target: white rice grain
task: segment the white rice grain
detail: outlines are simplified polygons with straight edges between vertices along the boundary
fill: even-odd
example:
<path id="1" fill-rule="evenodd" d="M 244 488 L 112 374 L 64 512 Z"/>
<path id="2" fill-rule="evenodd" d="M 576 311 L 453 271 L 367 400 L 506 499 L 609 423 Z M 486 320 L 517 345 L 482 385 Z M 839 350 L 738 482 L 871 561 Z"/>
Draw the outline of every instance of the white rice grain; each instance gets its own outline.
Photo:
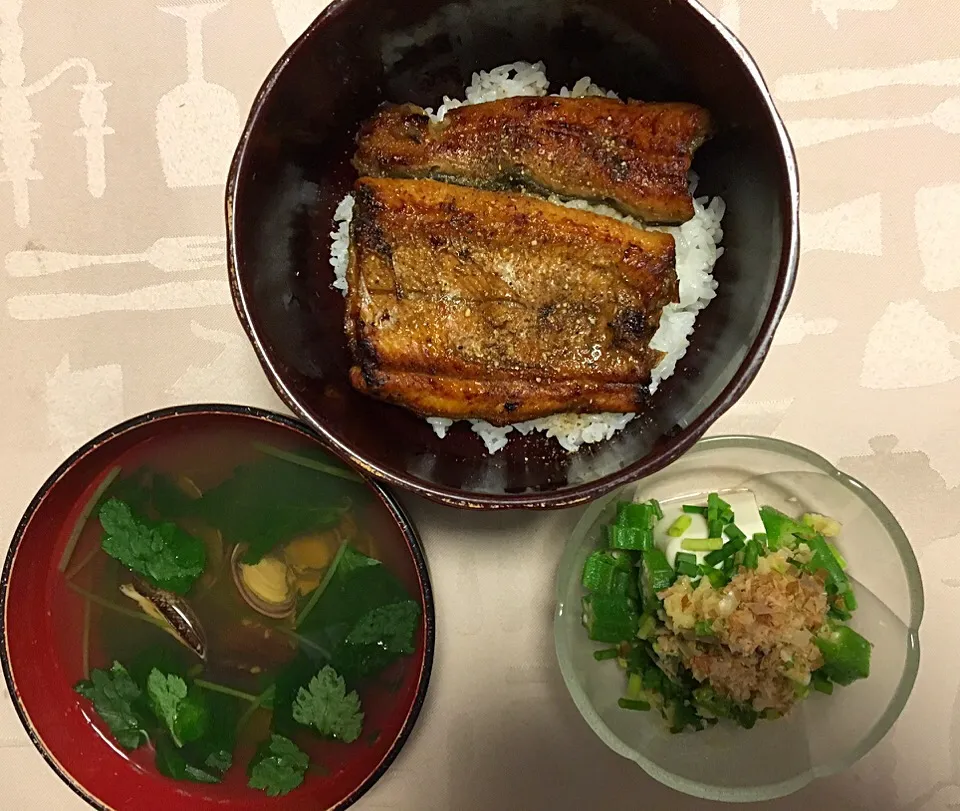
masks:
<path id="1" fill-rule="evenodd" d="M 716 295 L 717 283 L 712 276 L 713 266 L 724 250 L 719 245 L 723 235 L 721 222 L 726 208 L 721 198 L 694 198 L 694 217 L 680 226 L 655 228 L 673 235 L 676 246 L 676 267 L 679 283 L 679 302 L 667 305 L 662 312 L 659 328 L 650 343 L 650 347 L 666 354 L 653 370 L 649 390 L 653 394 L 662 382 L 674 373 L 677 363 L 686 353 L 697 315 Z M 504 426 L 494 426 L 484 420 L 469 420 L 472 429 L 484 442 L 491 455 L 506 446 L 510 433 L 515 430 L 524 436 L 536 430 L 555 438 L 566 451 L 574 452 L 583 444 L 606 441 L 623 429 L 637 414 L 631 413 L 571 414 L 557 415 Z M 550 85 L 543 63 L 516 62 L 474 74 L 463 100 L 445 98 L 436 111 L 426 110 L 434 121 L 442 120 L 446 112 L 457 107 L 516 96 L 545 96 Z M 346 295 L 349 236 L 349 228 L 353 213 L 354 197 L 348 194 L 340 203 L 334 215 L 336 228 L 331 233 L 330 261 L 335 275 L 333 286 Z M 566 201 L 551 196 L 552 202 L 614 218 L 642 228 L 642 223 L 607 206 L 591 204 L 581 200 Z M 565 97 L 603 96 L 618 98 L 617 94 L 594 85 L 588 77 L 583 77 L 570 88 L 562 87 L 557 95 Z M 447 418 L 429 417 L 427 421 L 442 440 L 455 421 Z M 695 191 L 698 178 L 691 172 L 691 192 Z"/>

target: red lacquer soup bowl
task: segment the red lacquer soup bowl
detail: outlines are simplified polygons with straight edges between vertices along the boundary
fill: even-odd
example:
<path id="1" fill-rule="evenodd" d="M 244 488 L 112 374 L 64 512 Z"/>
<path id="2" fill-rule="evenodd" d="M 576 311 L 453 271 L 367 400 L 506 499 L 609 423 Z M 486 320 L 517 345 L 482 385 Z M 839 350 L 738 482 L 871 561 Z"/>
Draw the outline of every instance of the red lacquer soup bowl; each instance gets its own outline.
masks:
<path id="1" fill-rule="evenodd" d="M 110 609 L 97 589 L 114 563 L 98 548 L 103 532 L 96 516 L 80 520 L 109 476 L 121 483 L 129 471 L 151 470 L 187 481 L 200 492 L 217 484 L 215 471 L 234 470 L 249 463 L 250 447 L 317 460 L 324 452 L 312 433 L 286 417 L 242 406 L 202 405 L 161 410 L 132 419 L 90 441 L 60 466 L 31 502 L 12 540 L 0 585 L 3 620 L 2 667 L 13 702 L 29 736 L 52 768 L 75 792 L 96 808 L 174 811 L 178 809 L 342 809 L 354 803 L 385 772 L 409 736 L 424 702 L 433 660 L 435 637 L 433 603 L 426 563 L 416 531 L 388 490 L 365 478 L 350 483 L 355 497 L 345 500 L 360 538 L 420 609 L 412 650 L 357 687 L 364 712 L 362 735 L 349 744 L 312 737 L 306 729 L 291 734 L 312 760 L 302 785 L 287 794 L 274 797 L 249 787 L 247 770 L 258 741 L 249 726 L 261 725 L 264 739 L 269 733 L 269 715 L 255 711 L 239 735 L 232 764 L 219 784 L 180 782 L 158 773 L 153 739 L 131 752 L 122 749 L 88 700 L 74 692 L 74 685 L 93 669 L 105 669 L 116 656 L 116 640 L 117 604 L 136 614 L 137 604 L 108 592 Z M 158 650 L 173 639 L 146 621 L 133 631 L 135 645 L 154 633 Z M 211 645 L 229 635 L 213 628 Z M 74 543 L 77 525 L 85 527 Z"/>

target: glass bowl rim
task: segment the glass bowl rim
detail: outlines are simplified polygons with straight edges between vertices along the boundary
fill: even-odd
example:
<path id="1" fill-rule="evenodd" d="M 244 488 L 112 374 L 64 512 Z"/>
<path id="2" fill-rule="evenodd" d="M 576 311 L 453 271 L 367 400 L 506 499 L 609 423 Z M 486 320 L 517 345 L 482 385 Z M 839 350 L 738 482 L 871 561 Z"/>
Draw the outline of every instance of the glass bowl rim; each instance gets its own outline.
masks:
<path id="1" fill-rule="evenodd" d="M 784 781 L 758 787 L 726 788 L 680 777 L 654 763 L 621 741 L 603 721 L 582 689 L 570 663 L 561 623 L 565 605 L 565 573 L 569 572 L 583 537 L 606 507 L 626 487 L 638 482 L 632 482 L 617 488 L 591 503 L 581 516 L 567 540 L 558 569 L 555 585 L 554 647 L 563 680 L 578 711 L 593 731 L 609 748 L 640 766 L 647 774 L 666 786 L 698 798 L 727 802 L 749 802 L 771 800 L 791 794 L 817 779 L 839 773 L 852 766 L 879 743 L 902 713 L 916 681 L 920 657 L 919 630 L 924 611 L 923 587 L 918 561 L 904 530 L 882 500 L 860 481 L 839 469 L 820 455 L 800 445 L 776 438 L 737 434 L 712 436 L 699 440 L 684 458 L 692 457 L 699 452 L 728 448 L 747 449 L 770 452 L 808 464 L 836 480 L 871 511 L 887 531 L 898 553 L 909 592 L 910 616 L 907 626 L 907 654 L 903 672 L 886 710 L 869 731 L 860 746 L 824 766 L 817 766 Z"/>

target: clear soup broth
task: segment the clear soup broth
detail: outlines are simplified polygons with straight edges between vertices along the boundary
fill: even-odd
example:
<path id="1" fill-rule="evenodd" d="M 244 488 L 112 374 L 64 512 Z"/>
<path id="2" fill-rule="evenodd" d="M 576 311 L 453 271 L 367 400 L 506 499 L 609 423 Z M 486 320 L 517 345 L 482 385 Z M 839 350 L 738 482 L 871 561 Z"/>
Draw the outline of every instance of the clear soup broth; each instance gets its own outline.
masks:
<path id="1" fill-rule="evenodd" d="M 398 733 L 417 687 L 424 640 L 423 606 L 414 560 L 382 502 L 356 475 L 292 431 L 265 423 L 217 431 L 185 432 L 135 445 L 103 474 L 69 537 L 51 593 L 62 654 L 78 684 L 78 700 L 104 739 L 139 768 L 195 784 L 189 789 L 217 796 L 261 790 L 280 795 L 357 770 L 357 783 L 385 754 Z M 271 747 L 278 735 L 301 753 L 291 759 Z"/>

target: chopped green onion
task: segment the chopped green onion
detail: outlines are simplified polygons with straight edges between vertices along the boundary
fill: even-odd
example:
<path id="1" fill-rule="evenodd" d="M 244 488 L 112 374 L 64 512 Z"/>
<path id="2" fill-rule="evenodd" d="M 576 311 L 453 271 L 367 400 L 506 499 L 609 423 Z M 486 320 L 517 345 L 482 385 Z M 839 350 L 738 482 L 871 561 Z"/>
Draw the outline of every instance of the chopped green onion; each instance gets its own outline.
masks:
<path id="1" fill-rule="evenodd" d="M 729 579 L 723 571 L 709 567 L 708 567 L 704 574 L 714 589 L 719 590 L 726 586 L 729 581 Z"/>
<path id="2" fill-rule="evenodd" d="M 688 505 L 684 504 L 681 509 L 684 513 L 691 514 L 696 514 L 706 516 L 709 510 L 706 507 L 694 505 Z"/>
<path id="3" fill-rule="evenodd" d="M 759 543 L 763 547 L 767 547 L 768 539 L 766 533 L 754 533 L 751 539 Z"/>
<path id="4" fill-rule="evenodd" d="M 699 568 L 695 554 L 683 552 L 678 552 L 675 559 L 676 568 L 677 574 L 692 577 L 699 575 Z"/>
<path id="5" fill-rule="evenodd" d="M 695 624 L 695 632 L 697 636 L 713 636 L 713 626 L 712 621 L 707 620 L 705 621 L 697 621 Z"/>
<path id="6" fill-rule="evenodd" d="M 733 512 L 731 506 L 720 497 L 718 493 L 715 492 L 708 495 L 708 520 L 720 520 L 725 523 L 729 523 L 733 521 Z"/>
<path id="7" fill-rule="evenodd" d="M 735 555 L 744 546 L 742 541 L 732 540 L 720 548 L 710 552 L 705 556 L 705 561 L 708 565 L 713 566 L 725 561 Z"/>
<path id="8" fill-rule="evenodd" d="M 713 520 L 708 520 L 708 537 L 721 537 L 723 534 L 725 525 L 723 519 L 717 519 Z"/>
<path id="9" fill-rule="evenodd" d="M 664 516 L 661 506 L 657 500 L 651 498 L 648 502 L 655 515 L 658 520 L 662 520 Z"/>
<path id="10" fill-rule="evenodd" d="M 731 540 L 735 540 L 746 541 L 746 536 L 744 532 L 737 527 L 733 522 L 724 527 L 723 533 Z"/>
<path id="11" fill-rule="evenodd" d="M 641 616 L 638 628 L 637 635 L 639 638 L 648 640 L 652 638 L 656 630 L 656 619 L 652 614 L 646 613 Z"/>
<path id="12" fill-rule="evenodd" d="M 696 730 L 703 729 L 704 725 L 702 720 L 697 713 L 694 707 L 687 703 L 678 696 L 671 702 L 670 709 L 670 722 L 671 720 L 670 732 L 675 734 L 683 731 L 687 725 Z"/>
<path id="13" fill-rule="evenodd" d="M 638 711 L 649 711 L 651 707 L 648 702 L 640 700 L 630 700 L 632 699 L 621 698 L 618 702 L 618 706 L 623 709 L 626 709 Z"/>
<path id="14" fill-rule="evenodd" d="M 689 529 L 692 523 L 692 518 L 688 515 L 681 515 L 675 520 L 667 530 L 667 534 L 672 537 L 681 537 L 685 531 Z"/>
<path id="15" fill-rule="evenodd" d="M 734 718 L 734 703 L 729 699 L 720 696 L 710 687 L 705 685 L 694 689 L 692 694 L 694 702 L 700 711 L 717 717 L 730 718 Z"/>
<path id="16" fill-rule="evenodd" d="M 746 544 L 744 549 L 743 566 L 749 569 L 756 569 L 762 549 L 760 544 L 755 540 L 751 539 Z"/>
<path id="17" fill-rule="evenodd" d="M 718 520 L 720 511 L 720 499 L 718 493 L 714 492 L 708 494 L 707 506 L 708 510 L 708 520 L 713 521 Z"/>
<path id="18" fill-rule="evenodd" d="M 663 682 L 664 677 L 662 672 L 656 665 L 645 669 L 642 675 L 642 682 L 644 690 L 661 693 Z"/>
<path id="19" fill-rule="evenodd" d="M 636 700 L 640 699 L 643 694 L 642 677 L 639 673 L 631 673 L 628 678 L 627 695 L 627 699 Z"/>
<path id="20" fill-rule="evenodd" d="M 720 550 L 723 546 L 723 539 L 719 537 L 713 537 L 709 538 L 688 538 L 683 540 L 681 544 L 681 548 L 690 552 Z"/>
<path id="21" fill-rule="evenodd" d="M 619 649 L 617 647 L 604 649 L 594 651 L 593 655 L 596 661 L 602 661 L 617 658 L 619 654 Z"/>

